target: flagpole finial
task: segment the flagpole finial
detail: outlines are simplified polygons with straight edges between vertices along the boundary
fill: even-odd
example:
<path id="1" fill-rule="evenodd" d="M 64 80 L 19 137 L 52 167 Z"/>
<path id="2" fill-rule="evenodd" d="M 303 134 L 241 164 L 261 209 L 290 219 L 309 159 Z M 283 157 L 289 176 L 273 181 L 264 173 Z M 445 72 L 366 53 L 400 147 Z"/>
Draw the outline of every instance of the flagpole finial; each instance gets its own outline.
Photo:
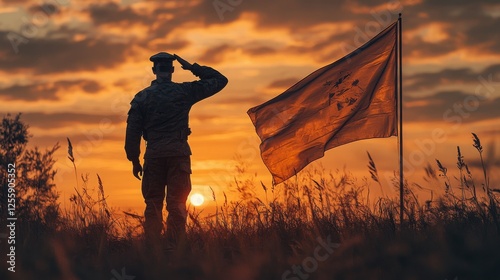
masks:
<path id="1" fill-rule="evenodd" d="M 399 13 L 399 19 L 401 19 L 402 15 L 402 13 Z"/>

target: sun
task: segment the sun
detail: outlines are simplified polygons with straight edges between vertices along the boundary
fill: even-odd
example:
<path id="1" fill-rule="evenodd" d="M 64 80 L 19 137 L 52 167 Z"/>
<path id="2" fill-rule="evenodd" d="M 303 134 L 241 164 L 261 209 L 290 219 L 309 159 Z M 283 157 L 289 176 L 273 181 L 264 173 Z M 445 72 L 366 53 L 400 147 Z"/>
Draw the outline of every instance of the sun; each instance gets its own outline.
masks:
<path id="1" fill-rule="evenodd" d="M 199 193 L 195 193 L 191 195 L 190 200 L 190 201 L 193 206 L 201 206 L 204 202 L 205 201 L 204 196 Z"/>

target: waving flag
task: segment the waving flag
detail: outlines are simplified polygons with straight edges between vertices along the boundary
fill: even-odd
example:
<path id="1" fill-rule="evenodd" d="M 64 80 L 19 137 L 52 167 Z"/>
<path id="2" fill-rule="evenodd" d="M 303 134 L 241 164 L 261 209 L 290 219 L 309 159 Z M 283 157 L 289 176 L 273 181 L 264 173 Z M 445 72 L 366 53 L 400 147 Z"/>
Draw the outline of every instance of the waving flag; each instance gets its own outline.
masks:
<path id="1" fill-rule="evenodd" d="M 311 162 L 324 156 L 326 150 L 358 140 L 373 138 L 389 137 L 397 134 L 396 71 L 397 25 L 394 23 L 357 50 L 337 61 L 317 70 L 278 96 L 258 106 L 251 108 L 248 113 L 262 142 L 260 146 L 262 159 L 272 175 L 275 184 L 282 182 L 296 174 Z"/>

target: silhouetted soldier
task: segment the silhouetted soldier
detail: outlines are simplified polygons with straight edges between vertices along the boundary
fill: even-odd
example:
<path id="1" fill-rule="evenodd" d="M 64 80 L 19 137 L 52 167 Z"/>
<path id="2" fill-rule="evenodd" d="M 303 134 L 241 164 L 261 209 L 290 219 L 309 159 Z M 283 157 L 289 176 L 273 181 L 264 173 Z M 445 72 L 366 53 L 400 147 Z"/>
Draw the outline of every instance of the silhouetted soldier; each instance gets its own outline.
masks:
<path id="1" fill-rule="evenodd" d="M 228 82 L 227 78 L 213 68 L 190 63 L 176 55 L 161 52 L 149 58 L 154 64 L 152 69 L 156 77 L 150 86 L 136 94 L 131 103 L 131 108 L 128 114 L 125 144 L 126 156 L 133 164 L 133 175 L 140 180 L 139 175 L 143 175 L 142 186 L 142 193 L 146 203 L 144 228 L 146 240 L 151 244 L 159 240 L 161 236 L 162 227 L 162 210 L 166 192 L 166 208 L 168 212 L 167 225 L 165 234 L 167 243 L 174 247 L 184 235 L 187 215 L 186 208 L 186 201 L 191 189 L 191 168 L 190 159 L 191 151 L 187 141 L 191 132 L 188 123 L 188 115 L 192 105 L 222 90 Z M 176 83 L 172 82 L 173 62 L 176 58 L 184 70 L 189 70 L 201 79 L 193 82 Z M 141 135 L 146 142 L 146 149 L 144 157 L 144 172 L 139 160 Z"/>

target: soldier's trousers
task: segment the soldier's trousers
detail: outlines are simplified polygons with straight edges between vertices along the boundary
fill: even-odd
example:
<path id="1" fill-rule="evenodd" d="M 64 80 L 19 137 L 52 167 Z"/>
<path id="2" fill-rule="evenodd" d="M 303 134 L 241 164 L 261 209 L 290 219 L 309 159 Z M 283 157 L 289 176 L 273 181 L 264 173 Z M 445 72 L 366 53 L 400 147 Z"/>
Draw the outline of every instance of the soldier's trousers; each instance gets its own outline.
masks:
<path id="1" fill-rule="evenodd" d="M 142 186 L 142 193 L 146 203 L 144 228 L 146 238 L 150 241 L 155 240 L 159 240 L 163 226 L 162 208 L 166 197 L 166 208 L 168 212 L 167 225 L 165 236 L 168 242 L 175 245 L 185 234 L 185 228 L 187 216 L 186 205 L 186 201 L 191 189 L 191 182 L 190 178 L 191 170 L 189 156 L 180 156 L 176 157 L 148 158 L 144 162 Z"/>

